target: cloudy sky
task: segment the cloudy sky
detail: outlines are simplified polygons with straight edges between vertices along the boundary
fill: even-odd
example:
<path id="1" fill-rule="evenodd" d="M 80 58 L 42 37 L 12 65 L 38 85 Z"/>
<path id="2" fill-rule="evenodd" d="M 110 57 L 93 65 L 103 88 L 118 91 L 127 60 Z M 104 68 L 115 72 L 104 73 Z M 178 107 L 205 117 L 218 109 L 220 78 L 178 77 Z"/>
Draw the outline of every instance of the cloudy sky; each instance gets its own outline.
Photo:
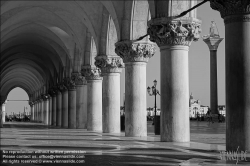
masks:
<path id="1" fill-rule="evenodd" d="M 208 47 L 201 38 L 198 42 L 192 42 L 189 53 L 189 71 L 190 93 L 192 93 L 195 99 L 199 99 L 202 105 L 210 105 L 210 88 L 209 73 L 210 69 L 209 64 L 210 61 L 209 56 L 210 56 Z M 225 36 L 225 29 L 224 25 L 223 20 L 220 16 L 219 12 L 211 9 L 208 1 L 197 9 L 197 17 L 202 20 L 202 31 L 201 36 L 209 34 L 209 28 L 212 20 L 216 22 L 220 35 L 223 39 Z M 225 105 L 225 41 L 223 40 L 220 44 L 217 54 L 217 60 L 218 82 L 218 105 Z M 159 82 L 157 86 L 159 90 L 160 84 L 160 53 L 158 47 L 156 54 L 152 57 L 147 65 L 147 86 L 152 86 L 155 79 Z M 7 103 L 6 109 L 8 114 L 11 112 L 17 112 L 15 113 L 23 112 L 25 106 L 29 108 L 28 102 L 11 102 L 11 101 Z M 21 88 L 16 88 L 11 91 L 8 96 L 8 100 L 28 100 L 28 95 Z M 123 94 L 125 91 L 125 86 L 124 82 L 125 76 L 125 71 L 123 70 L 121 77 L 121 105 L 123 105 Z M 147 107 L 154 107 L 154 98 L 150 96 L 147 96 Z M 157 103 L 157 107 L 160 107 L 160 99 L 158 96 Z"/>

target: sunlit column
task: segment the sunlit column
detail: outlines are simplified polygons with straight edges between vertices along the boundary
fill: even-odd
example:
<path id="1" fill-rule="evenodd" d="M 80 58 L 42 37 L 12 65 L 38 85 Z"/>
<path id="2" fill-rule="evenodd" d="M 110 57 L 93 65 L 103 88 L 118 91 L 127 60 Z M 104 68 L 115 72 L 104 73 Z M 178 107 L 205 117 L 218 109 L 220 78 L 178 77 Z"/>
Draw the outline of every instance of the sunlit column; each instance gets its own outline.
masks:
<path id="1" fill-rule="evenodd" d="M 148 22 L 148 32 L 150 36 L 150 40 L 157 43 L 160 48 L 161 56 L 160 61 L 161 89 L 160 87 L 161 93 L 161 141 L 174 142 L 190 142 L 190 134 L 189 109 L 189 78 L 188 55 L 189 47 L 193 40 L 198 40 L 200 32 L 201 21 L 195 18 L 191 17 L 183 17 L 178 19 L 174 19 L 170 17 L 162 17 L 153 19 Z"/>
<path id="2" fill-rule="evenodd" d="M 101 69 L 101 74 L 103 78 L 102 87 L 102 96 L 103 94 L 102 101 L 102 109 L 103 107 L 102 114 L 102 129 L 104 133 L 120 133 L 121 128 L 120 125 L 120 74 L 124 65 L 121 58 L 117 56 L 116 57 L 108 56 L 98 56 L 97 55 L 95 65 Z"/>
<path id="3" fill-rule="evenodd" d="M 225 1 L 213 0 L 215 1 L 210 1 L 210 6 L 214 9 L 220 12 L 221 16 L 224 20 L 225 26 L 225 46 L 226 86 L 226 151 L 250 151 L 250 53 L 250 1 L 243 0 Z"/>
<path id="4" fill-rule="evenodd" d="M 90 131 L 102 131 L 102 77 L 100 77 L 100 69 L 96 67 L 92 66 L 83 66 L 82 73 L 87 81 L 87 130 Z"/>
<path id="5" fill-rule="evenodd" d="M 155 46 L 147 42 L 120 41 L 115 44 L 116 47 L 115 52 L 122 58 L 125 65 L 125 106 L 125 136 L 131 137 L 142 136 L 147 136 L 147 129 L 146 108 L 146 88 L 147 90 L 146 83 L 146 66 L 149 59 L 154 55 L 155 51 Z"/>

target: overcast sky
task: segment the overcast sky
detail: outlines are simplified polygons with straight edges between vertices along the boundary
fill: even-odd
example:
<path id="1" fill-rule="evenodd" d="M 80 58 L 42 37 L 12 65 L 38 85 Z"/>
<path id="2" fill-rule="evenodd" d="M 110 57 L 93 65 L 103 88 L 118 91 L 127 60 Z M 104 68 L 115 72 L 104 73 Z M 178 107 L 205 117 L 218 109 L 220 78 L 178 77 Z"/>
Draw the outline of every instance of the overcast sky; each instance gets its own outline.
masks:
<path id="1" fill-rule="evenodd" d="M 210 88 L 209 73 L 210 69 L 209 64 L 210 60 L 209 57 L 210 55 L 208 47 L 200 37 L 199 42 L 192 42 L 189 52 L 189 71 L 190 93 L 192 93 L 195 99 L 199 99 L 202 105 L 210 105 Z M 197 12 L 198 18 L 202 20 L 202 31 L 201 36 L 209 34 L 209 29 L 212 19 L 216 23 L 221 37 L 224 38 L 225 36 L 225 30 L 223 20 L 218 12 L 210 8 L 209 1 L 198 8 Z M 217 60 L 218 82 L 218 105 L 225 105 L 225 41 L 223 40 L 220 44 L 217 53 Z M 149 61 L 147 65 L 147 86 L 152 86 L 155 79 L 158 81 L 157 87 L 160 91 L 160 55 L 159 48 L 157 48 L 157 52 Z M 15 113 L 23 112 L 25 106 L 29 107 L 28 102 L 8 102 L 6 108 L 7 113 L 10 114 L 10 112 L 17 112 Z M 28 96 L 25 91 L 19 88 L 17 88 L 12 90 L 9 94 L 7 99 L 10 100 L 16 99 L 23 100 L 28 100 Z M 125 76 L 125 70 L 122 71 L 121 78 L 121 105 L 123 105 L 123 94 L 125 90 L 125 86 L 124 82 Z M 154 98 L 147 95 L 147 107 L 154 107 Z M 160 99 L 158 96 L 157 101 L 157 107 L 160 108 Z"/>

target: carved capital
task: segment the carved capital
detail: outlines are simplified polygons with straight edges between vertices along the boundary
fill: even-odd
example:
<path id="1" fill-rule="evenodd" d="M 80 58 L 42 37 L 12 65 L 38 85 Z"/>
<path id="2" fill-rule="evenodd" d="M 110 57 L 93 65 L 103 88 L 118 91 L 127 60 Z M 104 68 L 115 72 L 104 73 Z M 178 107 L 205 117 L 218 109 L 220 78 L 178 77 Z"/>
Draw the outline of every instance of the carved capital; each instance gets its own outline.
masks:
<path id="1" fill-rule="evenodd" d="M 68 90 L 75 90 L 76 88 L 75 79 L 76 81 L 76 76 L 77 74 L 76 73 L 72 73 L 70 78 L 69 76 L 67 79 L 67 84 L 66 82 Z"/>
<path id="2" fill-rule="evenodd" d="M 115 50 L 116 54 L 122 58 L 124 63 L 131 62 L 148 62 L 149 58 L 151 58 L 155 53 L 156 49 L 154 44 L 151 44 L 147 42 L 134 42 L 127 40 L 125 41 L 121 41 L 116 43 L 115 46 L 116 47 Z"/>
<path id="3" fill-rule="evenodd" d="M 210 51 L 211 50 L 217 50 L 218 47 L 220 43 L 223 39 L 224 38 L 217 38 L 213 37 L 215 38 L 209 37 L 211 38 L 204 38 L 203 40 L 208 46 Z"/>
<path id="4" fill-rule="evenodd" d="M 49 90 L 49 92 L 50 96 L 54 97 L 56 94 L 56 89 L 53 87 L 52 86 Z"/>
<path id="5" fill-rule="evenodd" d="M 72 73 L 72 78 L 74 81 L 76 86 L 77 85 L 84 85 L 86 83 L 85 78 L 80 74 L 82 73 Z"/>
<path id="6" fill-rule="evenodd" d="M 81 73 L 85 78 L 87 80 L 102 80 L 102 79 L 101 75 L 100 77 L 101 71 L 99 68 L 91 66 L 83 66 L 81 72 Z"/>
<path id="7" fill-rule="evenodd" d="M 49 94 L 44 94 L 43 93 L 42 98 L 44 101 L 49 99 L 50 95 L 49 97 Z"/>
<path id="8" fill-rule="evenodd" d="M 107 56 L 103 55 L 105 56 L 96 56 L 95 61 L 96 59 L 95 64 L 96 66 L 101 69 L 101 73 L 118 73 L 122 72 L 122 68 L 124 68 L 124 64 L 121 58 L 117 56 L 118 57 L 111 57 Z"/>
<path id="9" fill-rule="evenodd" d="M 170 18 L 164 17 L 166 18 L 159 18 L 153 19 L 148 22 L 148 34 L 150 35 L 150 39 L 152 42 L 156 42 L 159 47 L 164 46 L 181 45 L 186 46 L 190 46 L 192 41 L 196 41 L 200 38 L 201 28 L 201 21 L 195 18 L 189 17 L 185 17 L 178 19 L 173 20 Z"/>
<path id="10" fill-rule="evenodd" d="M 210 4 L 211 8 L 220 12 L 222 18 L 227 17 L 225 16 L 235 15 L 239 15 L 250 14 L 250 1 L 248 0 L 210 0 Z"/>

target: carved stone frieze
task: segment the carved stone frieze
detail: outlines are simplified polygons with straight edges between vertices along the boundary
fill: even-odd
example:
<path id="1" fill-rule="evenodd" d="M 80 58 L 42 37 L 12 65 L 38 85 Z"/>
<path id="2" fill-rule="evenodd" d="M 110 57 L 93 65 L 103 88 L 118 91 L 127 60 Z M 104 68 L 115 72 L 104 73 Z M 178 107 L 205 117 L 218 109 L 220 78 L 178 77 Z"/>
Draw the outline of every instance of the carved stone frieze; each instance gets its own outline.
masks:
<path id="1" fill-rule="evenodd" d="M 119 73 L 123 70 L 121 69 L 124 68 L 124 64 L 121 58 L 117 56 L 118 57 L 111 57 L 107 56 L 103 55 L 105 56 L 98 56 L 95 58 L 96 62 L 95 60 L 95 65 L 99 68 L 100 68 L 102 73 Z"/>
<path id="2" fill-rule="evenodd" d="M 210 0 L 210 4 L 211 8 L 220 12 L 221 13 L 221 17 L 224 18 L 227 16 L 233 15 L 237 15 L 250 14 L 250 1 L 248 0 Z"/>
<path id="3" fill-rule="evenodd" d="M 115 50 L 116 54 L 122 58 L 124 63 L 131 62 L 148 62 L 149 58 L 151 58 L 155 53 L 155 45 L 151 43 L 145 42 L 133 42 L 128 40 L 126 41 L 121 41 L 116 43 L 115 46 L 116 47 Z"/>
<path id="4" fill-rule="evenodd" d="M 102 79 L 101 75 L 100 77 L 101 71 L 98 67 L 92 66 L 88 65 L 90 66 L 83 66 L 81 72 L 81 73 L 85 78 L 87 80 L 102 80 Z"/>
<path id="5" fill-rule="evenodd" d="M 149 21 L 148 24 L 148 34 L 150 35 L 150 39 L 152 42 L 156 42 L 159 47 L 162 46 L 168 46 L 177 45 L 190 46 L 192 41 L 196 41 L 200 38 L 201 28 L 201 21 L 195 18 L 187 17 L 186 17 L 179 19 L 172 20 L 172 19 L 165 17 L 167 18 L 157 18 Z"/>

